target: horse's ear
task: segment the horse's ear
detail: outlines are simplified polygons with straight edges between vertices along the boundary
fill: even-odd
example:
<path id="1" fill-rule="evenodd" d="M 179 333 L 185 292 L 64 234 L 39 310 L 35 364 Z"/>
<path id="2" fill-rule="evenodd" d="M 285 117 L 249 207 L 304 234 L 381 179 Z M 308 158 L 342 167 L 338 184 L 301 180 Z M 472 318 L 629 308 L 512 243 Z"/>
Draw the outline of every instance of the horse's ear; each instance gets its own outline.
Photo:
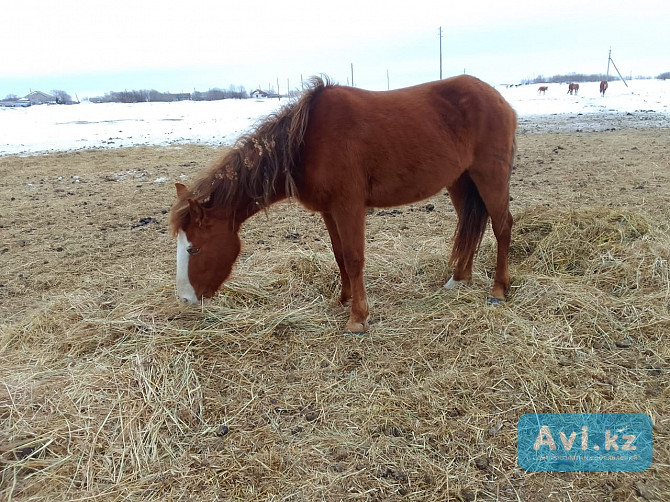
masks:
<path id="1" fill-rule="evenodd" d="M 180 200 L 184 199 L 188 192 L 188 191 L 187 187 L 183 184 L 177 182 L 175 185 L 177 193 L 177 197 L 179 201 Z"/>
<path id="2" fill-rule="evenodd" d="M 192 222 L 200 227 L 204 223 L 205 217 L 205 212 L 203 207 L 195 200 L 189 198 L 188 200 L 189 208 L 189 212 Z"/>

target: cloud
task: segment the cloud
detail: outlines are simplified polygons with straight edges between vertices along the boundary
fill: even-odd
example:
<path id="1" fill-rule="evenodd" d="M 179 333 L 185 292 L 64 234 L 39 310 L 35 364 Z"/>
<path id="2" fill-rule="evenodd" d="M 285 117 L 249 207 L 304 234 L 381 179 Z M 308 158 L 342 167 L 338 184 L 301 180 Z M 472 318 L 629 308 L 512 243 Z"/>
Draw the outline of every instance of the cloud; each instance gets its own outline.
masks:
<path id="1" fill-rule="evenodd" d="M 11 79 L 50 76 L 120 74 L 165 75 L 171 71 L 186 83 L 188 75 L 212 75 L 229 83 L 244 84 L 288 79 L 297 82 L 300 77 L 324 71 L 345 84 L 354 63 L 358 85 L 381 89 L 386 87 L 386 70 L 390 71 L 392 87 L 438 78 L 438 26 L 443 26 L 444 75 L 468 71 L 491 81 L 510 81 L 538 73 L 557 73 L 573 71 L 604 71 L 608 49 L 612 45 L 624 68 L 640 67 L 635 72 L 655 71 L 666 61 L 670 35 L 665 25 L 670 15 L 670 5 L 663 1 L 639 0 L 633 4 L 617 0 L 574 3 L 522 0 L 512 3 L 495 1 L 451 3 L 440 0 L 416 0 L 410 3 L 351 0 L 323 3 L 288 0 L 281 2 L 226 2 L 207 0 L 189 4 L 176 4 L 159 0 L 127 0 L 103 1 L 61 0 L 57 2 L 38 0 L 29 4 L 16 2 L 3 7 L 3 18 L 23 20 L 4 24 L 0 36 L 0 46 L 9 48 L 3 55 L 0 78 Z M 156 81 L 155 86 L 170 86 Z"/>

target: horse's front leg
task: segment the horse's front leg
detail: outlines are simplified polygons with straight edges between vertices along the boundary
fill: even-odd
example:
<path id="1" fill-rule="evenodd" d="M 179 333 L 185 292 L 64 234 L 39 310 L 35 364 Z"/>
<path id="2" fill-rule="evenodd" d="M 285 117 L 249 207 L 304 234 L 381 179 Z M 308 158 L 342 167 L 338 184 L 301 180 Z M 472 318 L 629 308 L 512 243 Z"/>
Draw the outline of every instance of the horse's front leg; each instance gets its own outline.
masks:
<path id="1" fill-rule="evenodd" d="M 332 247 L 336 262 L 340 271 L 341 281 L 341 286 L 340 303 L 345 306 L 349 305 L 352 298 L 350 280 L 345 265 L 344 261 L 341 241 L 335 220 L 330 213 L 322 213 L 322 216 L 330 237 Z"/>
<path id="2" fill-rule="evenodd" d="M 366 212 L 364 207 L 358 208 L 345 208 L 331 213 L 340 240 L 342 256 L 345 272 L 348 277 L 351 290 L 351 308 L 350 317 L 344 329 L 348 332 L 361 333 L 366 331 L 369 312 L 363 275 L 365 238 L 365 220 Z M 345 290 L 343 281 L 343 295 Z"/>

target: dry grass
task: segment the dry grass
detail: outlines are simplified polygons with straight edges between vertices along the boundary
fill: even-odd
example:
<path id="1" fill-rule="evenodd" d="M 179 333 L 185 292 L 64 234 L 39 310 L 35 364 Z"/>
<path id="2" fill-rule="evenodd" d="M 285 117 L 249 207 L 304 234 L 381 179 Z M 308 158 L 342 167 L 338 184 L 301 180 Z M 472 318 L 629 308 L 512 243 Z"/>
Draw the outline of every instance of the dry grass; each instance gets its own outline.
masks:
<path id="1" fill-rule="evenodd" d="M 165 229 L 174 187 L 154 179 L 190 177 L 214 158 L 214 151 L 204 147 L 150 148 L 86 152 L 0 160 L 0 500 L 670 500 L 670 345 L 670 249 L 669 130 L 649 130 L 521 137 L 513 187 L 515 226 L 511 263 L 513 282 L 508 303 L 496 309 L 485 304 L 495 249 L 489 231 L 477 260 L 473 285 L 455 293 L 442 290 L 455 217 L 445 197 L 369 216 L 367 282 L 373 316 L 369 333 L 362 337 L 341 334 L 347 314 L 336 304 L 339 281 L 321 219 L 289 203 L 251 220 L 243 229 L 244 250 L 232 279 L 212 302 L 200 308 L 180 306 L 174 299 L 174 246 Z M 644 412 L 654 422 L 654 464 L 640 473 L 527 473 L 516 466 L 516 422 L 523 413 L 530 412 Z"/>

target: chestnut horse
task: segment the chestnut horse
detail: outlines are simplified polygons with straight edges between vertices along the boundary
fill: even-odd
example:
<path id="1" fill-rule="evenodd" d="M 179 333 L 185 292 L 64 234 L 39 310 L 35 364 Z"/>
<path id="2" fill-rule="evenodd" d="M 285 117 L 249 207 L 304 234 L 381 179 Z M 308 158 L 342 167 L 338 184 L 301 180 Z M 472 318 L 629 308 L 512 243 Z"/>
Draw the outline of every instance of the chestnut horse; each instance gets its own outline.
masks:
<path id="1" fill-rule="evenodd" d="M 573 94 L 577 95 L 579 88 L 579 84 L 575 83 L 570 83 L 569 86 L 568 94 Z"/>
<path id="2" fill-rule="evenodd" d="M 254 132 L 244 136 L 190 188 L 177 183 L 177 200 L 170 214 L 171 231 L 177 238 L 177 294 L 182 300 L 195 303 L 212 296 L 229 275 L 242 246 L 238 234 L 243 221 L 269 206 L 288 197 L 296 199 L 310 211 L 320 212 L 328 231 L 341 278 L 340 303 L 352 305 L 346 331 L 365 332 L 369 313 L 363 277 L 366 208 L 400 206 L 425 199 L 446 188 L 459 217 L 450 262 L 454 274 L 444 287 L 451 288 L 471 279 L 473 261 L 490 217 L 498 248 L 491 303 L 501 302 L 509 285 L 508 257 L 513 220 L 509 208 L 509 184 L 515 147 L 516 114 L 496 90 L 474 77 L 462 76 L 383 93 L 336 85 L 315 76 L 301 98 L 263 121 Z"/>
<path id="3" fill-rule="evenodd" d="M 608 82 L 606 81 L 601 81 L 600 84 L 600 93 L 604 98 L 605 92 L 608 88 Z"/>
<path id="4" fill-rule="evenodd" d="M 538 94 L 545 94 L 548 89 L 548 86 L 542 86 L 538 88 Z"/>

